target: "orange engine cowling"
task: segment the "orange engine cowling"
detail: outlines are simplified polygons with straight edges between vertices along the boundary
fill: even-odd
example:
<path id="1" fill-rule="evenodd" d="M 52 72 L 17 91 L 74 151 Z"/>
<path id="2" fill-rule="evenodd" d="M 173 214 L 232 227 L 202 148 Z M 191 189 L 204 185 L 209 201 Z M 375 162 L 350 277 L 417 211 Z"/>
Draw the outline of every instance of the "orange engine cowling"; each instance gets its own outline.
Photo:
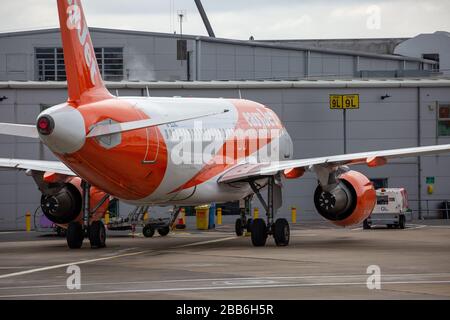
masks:
<path id="1" fill-rule="evenodd" d="M 364 220 L 371 214 L 376 203 L 376 193 L 373 185 L 367 177 L 356 171 L 349 171 L 342 174 L 338 177 L 338 183 L 330 189 L 325 191 L 320 184 L 317 188 L 314 195 L 314 203 L 317 210 L 324 218 L 339 226 L 348 226 L 360 223 Z"/>
<path id="2" fill-rule="evenodd" d="M 64 178 L 60 180 L 56 182 L 62 186 L 57 191 L 50 194 L 42 194 L 41 199 L 41 207 L 43 212 L 48 219 L 56 224 L 63 225 L 77 220 L 82 221 L 82 196 L 81 179 L 77 177 Z M 106 193 L 94 187 L 91 187 L 90 194 L 90 208 L 94 209 L 104 196 Z M 92 220 L 99 220 L 103 217 L 109 206 L 109 199 L 103 203 L 101 207 L 96 210 L 92 217 Z"/>

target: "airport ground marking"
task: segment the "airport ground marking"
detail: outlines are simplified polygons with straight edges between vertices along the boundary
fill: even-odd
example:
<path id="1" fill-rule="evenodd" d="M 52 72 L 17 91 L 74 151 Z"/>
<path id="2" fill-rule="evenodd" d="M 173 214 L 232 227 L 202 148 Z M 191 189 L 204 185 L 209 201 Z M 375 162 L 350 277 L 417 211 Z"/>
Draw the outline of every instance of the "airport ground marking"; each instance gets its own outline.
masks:
<path id="1" fill-rule="evenodd" d="M 226 286 L 202 287 L 167 288 L 143 289 L 115 290 L 103 291 L 88 291 L 49 293 L 24 294 L 16 295 L 0 295 L 0 299 L 34 297 L 54 296 L 85 295 L 94 295 L 123 294 L 165 292 L 197 291 L 231 290 L 232 289 L 255 289 L 278 288 L 301 287 L 316 287 L 349 286 L 365 286 L 367 282 L 354 282 L 338 283 L 334 282 L 326 283 L 291 284 L 280 284 L 258 285 L 238 286 L 240 285 Z M 450 280 L 443 280 L 439 281 L 401 281 L 383 282 L 383 286 L 387 285 L 416 284 L 449 284 Z"/>
<path id="2" fill-rule="evenodd" d="M 177 249 L 189 247 L 193 247 L 208 244 L 222 242 L 235 239 L 239 238 L 237 236 L 233 236 L 233 237 L 222 238 L 218 239 L 204 241 L 192 243 L 190 244 L 181 245 L 170 248 L 172 249 Z"/>
<path id="3" fill-rule="evenodd" d="M 115 259 L 125 257 L 138 255 L 151 252 L 151 250 L 149 251 L 142 251 L 124 254 L 107 257 L 100 258 L 87 260 L 84 260 L 68 263 L 56 265 L 33 269 L 24 271 L 18 272 L 2 275 L 0 275 L 0 279 L 10 278 L 13 277 L 30 274 L 45 271 L 62 268 L 67 267 L 73 265 L 79 265 L 102 261 Z"/>
<path id="4" fill-rule="evenodd" d="M 122 254 L 94 259 L 78 261 L 50 266 L 44 267 L 18 272 L 2 275 L 0 275 L 0 279 L 8 278 L 30 274 L 45 271 L 67 267 L 73 265 L 79 265 L 108 260 L 126 257 L 130 256 L 134 256 L 154 252 L 159 250 L 146 250 L 142 251 Z M 172 247 L 171 249 L 183 248 L 188 247 L 198 246 L 211 243 L 215 243 L 234 239 L 237 237 L 231 237 L 227 238 L 224 238 L 206 241 L 197 242 L 180 246 Z"/>
<path id="5" fill-rule="evenodd" d="M 208 278 L 186 279 L 157 280 L 143 281 L 106 282 L 82 283 L 82 286 L 117 285 L 147 284 L 166 283 L 180 283 L 201 282 L 205 282 L 209 281 L 214 282 L 228 282 L 251 281 L 284 280 L 317 279 L 325 278 L 329 279 L 336 278 L 359 278 L 366 279 L 368 274 L 353 274 L 341 275 L 337 275 L 315 275 L 293 276 L 278 276 L 256 277 L 240 277 L 218 278 Z M 450 273 L 415 273 L 413 274 L 389 274 L 383 275 L 383 278 L 408 277 L 450 277 Z M 52 288 L 67 287 L 64 285 L 42 285 L 40 286 L 24 286 L 0 287 L 0 290 L 27 289 L 37 289 Z M 448 280 L 440 280 L 444 282 Z"/>

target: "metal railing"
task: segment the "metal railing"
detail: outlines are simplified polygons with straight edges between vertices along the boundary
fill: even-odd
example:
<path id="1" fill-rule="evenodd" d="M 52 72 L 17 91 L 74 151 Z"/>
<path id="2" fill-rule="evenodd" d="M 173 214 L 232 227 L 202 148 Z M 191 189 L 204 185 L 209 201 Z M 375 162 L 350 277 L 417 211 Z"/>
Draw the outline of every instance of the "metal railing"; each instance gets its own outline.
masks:
<path id="1" fill-rule="evenodd" d="M 450 219 L 450 199 L 433 199 L 413 200 L 409 199 L 408 201 L 411 209 L 411 219 L 414 219 L 414 215 L 418 219 L 426 219 L 437 218 Z M 415 206 L 411 206 L 413 204 Z"/>

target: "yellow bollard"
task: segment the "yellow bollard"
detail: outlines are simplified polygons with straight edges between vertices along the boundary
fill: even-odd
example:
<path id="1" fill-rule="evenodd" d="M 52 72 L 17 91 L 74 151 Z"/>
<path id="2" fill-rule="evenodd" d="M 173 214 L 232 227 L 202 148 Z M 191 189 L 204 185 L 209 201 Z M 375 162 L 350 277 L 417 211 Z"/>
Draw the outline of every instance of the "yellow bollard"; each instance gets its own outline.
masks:
<path id="1" fill-rule="evenodd" d="M 291 209 L 292 219 L 292 223 L 295 224 L 297 223 L 297 211 L 296 207 L 292 207 Z"/>
<path id="2" fill-rule="evenodd" d="M 31 213 L 29 212 L 27 212 L 25 217 L 26 225 L 26 232 L 30 232 L 31 230 Z"/>
<path id="3" fill-rule="evenodd" d="M 108 211 L 106 211 L 104 218 L 105 225 L 109 225 L 110 223 L 110 212 Z"/>
<path id="4" fill-rule="evenodd" d="M 254 208 L 253 219 L 258 219 L 259 217 L 259 208 Z"/>
<path id="5" fill-rule="evenodd" d="M 182 208 L 181 211 L 181 219 L 183 220 L 181 220 L 183 225 L 186 225 L 186 215 L 185 208 Z"/>
<path id="6" fill-rule="evenodd" d="M 222 225 L 222 208 L 218 207 L 220 208 L 217 208 L 217 223 L 218 225 Z"/>

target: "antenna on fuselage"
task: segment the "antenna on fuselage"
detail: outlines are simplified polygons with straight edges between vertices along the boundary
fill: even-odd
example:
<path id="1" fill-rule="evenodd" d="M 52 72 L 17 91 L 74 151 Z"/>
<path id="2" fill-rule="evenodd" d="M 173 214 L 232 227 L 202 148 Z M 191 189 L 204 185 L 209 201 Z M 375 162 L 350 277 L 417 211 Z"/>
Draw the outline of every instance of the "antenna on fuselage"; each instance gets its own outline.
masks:
<path id="1" fill-rule="evenodd" d="M 115 92 L 116 92 L 116 97 L 117 97 L 121 96 L 119 95 L 119 91 L 117 88 Z"/>
<path id="2" fill-rule="evenodd" d="M 239 97 L 239 99 L 242 99 L 242 96 L 241 89 L 238 89 Z"/>
<path id="3" fill-rule="evenodd" d="M 150 97 L 150 94 L 148 86 L 146 86 L 146 89 L 147 97 Z"/>

